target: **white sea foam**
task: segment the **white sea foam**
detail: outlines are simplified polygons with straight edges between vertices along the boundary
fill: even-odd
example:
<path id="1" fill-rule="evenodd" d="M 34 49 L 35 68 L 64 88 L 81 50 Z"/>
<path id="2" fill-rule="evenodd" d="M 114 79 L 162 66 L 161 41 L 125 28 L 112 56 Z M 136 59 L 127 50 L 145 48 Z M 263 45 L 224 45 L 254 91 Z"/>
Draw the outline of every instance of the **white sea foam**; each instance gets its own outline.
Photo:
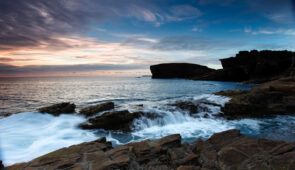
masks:
<path id="1" fill-rule="evenodd" d="M 34 158 L 50 152 L 60 148 L 80 143 L 85 141 L 89 141 L 93 140 L 97 138 L 94 134 L 89 131 L 85 131 L 77 128 L 77 125 L 86 120 L 82 117 L 71 115 L 62 115 L 58 117 L 53 116 L 48 114 L 43 114 L 31 112 L 27 112 L 25 113 L 15 114 L 9 117 L 0 120 L 0 140 L 1 154 L 5 164 L 10 164 L 18 162 L 28 161 Z"/>

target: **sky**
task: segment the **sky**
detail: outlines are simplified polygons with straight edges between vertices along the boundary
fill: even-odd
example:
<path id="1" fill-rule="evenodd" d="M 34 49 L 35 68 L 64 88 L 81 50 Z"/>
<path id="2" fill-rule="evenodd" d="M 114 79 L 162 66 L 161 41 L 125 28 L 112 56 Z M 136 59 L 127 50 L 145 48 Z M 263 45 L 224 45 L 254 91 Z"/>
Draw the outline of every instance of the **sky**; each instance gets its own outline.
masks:
<path id="1" fill-rule="evenodd" d="M 150 74 L 149 65 L 172 62 L 184 62 L 200 64 L 217 69 L 221 68 L 219 59 L 233 56 L 240 50 L 295 50 L 295 27 L 294 0 L 150 0 L 12 0 L 0 0 L 0 77 L 45 76 L 108 76 L 143 75 Z"/>

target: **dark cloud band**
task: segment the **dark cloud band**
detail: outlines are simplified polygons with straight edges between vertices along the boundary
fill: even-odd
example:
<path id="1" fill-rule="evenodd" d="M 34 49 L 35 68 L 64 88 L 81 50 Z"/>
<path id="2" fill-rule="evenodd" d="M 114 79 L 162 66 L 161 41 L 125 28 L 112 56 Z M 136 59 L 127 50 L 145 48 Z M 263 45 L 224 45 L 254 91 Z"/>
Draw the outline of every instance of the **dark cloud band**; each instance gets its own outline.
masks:
<path id="1" fill-rule="evenodd" d="M 7 64 L 1 64 L 0 62 L 0 74 L 10 75 L 17 74 L 28 74 L 55 73 L 59 73 L 80 72 L 92 71 L 101 70 L 128 70 L 145 69 L 149 67 L 142 65 L 122 65 L 102 64 L 91 64 L 71 65 L 41 65 L 21 66 L 15 66 Z"/>

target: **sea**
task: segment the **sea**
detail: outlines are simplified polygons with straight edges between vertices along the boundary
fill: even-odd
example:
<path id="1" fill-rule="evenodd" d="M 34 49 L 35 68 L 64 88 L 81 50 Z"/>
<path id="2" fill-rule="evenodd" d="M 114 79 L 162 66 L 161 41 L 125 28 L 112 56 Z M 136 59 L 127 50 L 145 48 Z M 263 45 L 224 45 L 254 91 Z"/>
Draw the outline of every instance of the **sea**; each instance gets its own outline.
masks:
<path id="1" fill-rule="evenodd" d="M 100 137 L 104 136 L 116 146 L 122 145 L 127 143 L 141 141 L 147 139 L 154 139 L 166 136 L 172 134 L 180 134 L 183 141 L 192 142 L 198 138 L 205 140 L 215 133 L 231 129 L 239 129 L 241 133 L 253 138 L 260 138 L 260 137 L 291 142 L 295 142 L 295 116 L 284 115 L 267 118 L 253 119 L 227 120 L 221 117 L 215 116 L 221 113 L 220 107 L 206 104 L 205 103 L 215 103 L 223 105 L 231 98 L 211 94 L 217 91 L 235 89 L 249 89 L 256 85 L 231 82 L 201 81 L 196 81 L 180 79 L 152 79 L 148 76 L 141 77 L 66 77 L 26 78 L 0 78 L 0 159 L 7 165 L 28 161 L 40 156 L 61 148 L 80 143 L 94 140 Z M 77 105 L 76 113 L 84 107 L 101 103 L 106 102 L 111 101 L 115 103 L 115 110 L 129 110 L 130 112 L 141 111 L 155 114 L 160 116 L 154 119 L 142 117 L 133 121 L 134 132 L 128 133 L 116 132 L 101 130 L 83 130 L 78 128 L 79 124 L 85 122 L 86 118 L 77 114 L 63 114 L 59 116 L 53 116 L 49 114 L 42 114 L 37 111 L 37 108 L 61 102 L 71 102 Z M 207 109 L 191 115 L 188 111 L 182 110 L 170 105 L 178 101 L 189 101 L 202 104 Z M 3 117 L 7 114 L 12 114 L 11 116 Z"/>

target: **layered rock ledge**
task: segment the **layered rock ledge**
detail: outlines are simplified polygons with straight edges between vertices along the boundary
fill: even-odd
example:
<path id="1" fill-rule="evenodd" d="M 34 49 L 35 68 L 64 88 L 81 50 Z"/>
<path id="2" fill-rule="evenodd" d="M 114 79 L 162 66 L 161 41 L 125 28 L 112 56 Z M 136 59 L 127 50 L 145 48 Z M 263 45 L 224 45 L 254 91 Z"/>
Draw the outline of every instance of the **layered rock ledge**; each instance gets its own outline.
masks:
<path id="1" fill-rule="evenodd" d="M 252 88 L 250 91 L 236 90 L 223 91 L 215 93 L 217 95 L 221 95 L 231 97 L 232 99 L 224 105 L 221 109 L 223 112 L 225 117 L 229 119 L 245 118 L 254 117 L 262 117 L 275 115 L 280 114 L 288 114 L 295 115 L 295 78 L 289 77 L 264 83 L 258 86 Z"/>
<path id="2" fill-rule="evenodd" d="M 7 167 L 8 170 L 50 169 L 64 169 L 87 170 L 85 169 L 98 170 L 124 169 L 128 170 L 147 169 L 164 170 L 168 169 L 187 170 L 213 170 L 217 169 L 224 170 L 234 170 L 241 169 L 262 170 L 266 169 L 279 170 L 291 170 L 295 169 L 295 143 L 288 143 L 281 141 L 276 141 L 264 139 L 252 139 L 243 135 L 237 130 L 229 130 L 220 133 L 216 133 L 207 140 L 198 139 L 194 142 L 190 144 L 186 143 L 181 143 L 181 136 L 177 134 L 164 137 L 160 139 L 152 140 L 147 140 L 139 142 L 131 143 L 121 146 L 113 148 L 111 143 L 106 141 L 104 137 L 94 141 L 71 146 L 67 148 L 63 148 L 40 157 L 25 163 L 20 163 Z"/>

